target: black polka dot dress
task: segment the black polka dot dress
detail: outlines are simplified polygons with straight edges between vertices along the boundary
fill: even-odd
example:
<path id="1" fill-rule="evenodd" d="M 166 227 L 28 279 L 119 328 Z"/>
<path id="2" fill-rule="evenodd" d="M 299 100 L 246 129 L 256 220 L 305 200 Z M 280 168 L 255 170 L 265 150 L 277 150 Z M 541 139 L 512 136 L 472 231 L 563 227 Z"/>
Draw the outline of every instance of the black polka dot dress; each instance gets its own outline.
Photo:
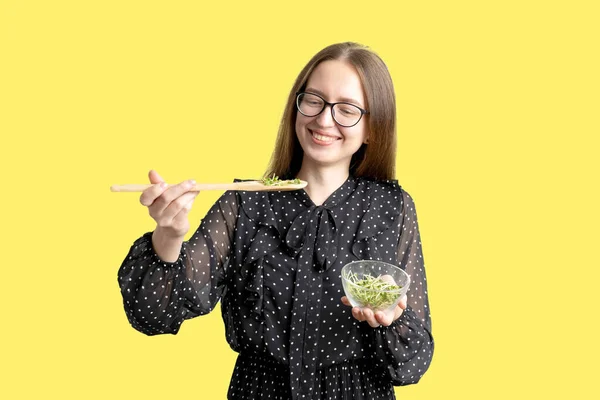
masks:
<path id="1" fill-rule="evenodd" d="M 417 383 L 430 365 L 434 347 L 433 343 L 425 273 L 416 213 L 412 198 L 394 181 L 376 181 L 350 177 L 322 205 L 316 206 L 303 190 L 284 192 L 226 192 L 209 211 L 192 237 L 182 247 L 179 259 L 175 263 L 162 262 L 152 248 L 151 233 L 147 233 L 134 243 L 119 270 L 118 278 L 128 319 L 134 328 L 148 335 L 177 333 L 184 320 L 210 312 L 220 299 L 227 341 L 239 355 L 232 376 L 227 398 L 252 400 L 295 399 L 394 399 L 393 386 Z M 351 308 L 342 304 L 341 268 L 347 263 L 362 259 L 380 260 L 399 265 L 411 275 L 411 284 L 408 294 L 408 306 L 400 318 L 387 327 L 372 328 L 365 322 L 359 322 L 352 317 Z"/>

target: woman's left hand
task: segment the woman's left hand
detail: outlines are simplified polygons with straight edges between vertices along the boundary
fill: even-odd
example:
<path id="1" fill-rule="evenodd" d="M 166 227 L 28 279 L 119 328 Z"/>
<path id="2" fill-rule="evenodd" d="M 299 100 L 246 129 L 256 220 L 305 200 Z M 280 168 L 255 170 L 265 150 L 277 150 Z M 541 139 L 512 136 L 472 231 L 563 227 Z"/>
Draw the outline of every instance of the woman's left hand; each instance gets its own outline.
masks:
<path id="1" fill-rule="evenodd" d="M 352 307 L 352 316 L 359 321 L 366 321 L 371 327 L 376 328 L 380 326 L 388 326 L 401 316 L 407 305 L 407 298 L 405 294 L 402 298 L 397 306 L 392 310 L 374 312 L 371 308 L 365 307 L 364 308 L 358 307 Z M 346 296 L 343 296 L 341 300 L 344 305 L 351 306 L 350 302 Z"/>

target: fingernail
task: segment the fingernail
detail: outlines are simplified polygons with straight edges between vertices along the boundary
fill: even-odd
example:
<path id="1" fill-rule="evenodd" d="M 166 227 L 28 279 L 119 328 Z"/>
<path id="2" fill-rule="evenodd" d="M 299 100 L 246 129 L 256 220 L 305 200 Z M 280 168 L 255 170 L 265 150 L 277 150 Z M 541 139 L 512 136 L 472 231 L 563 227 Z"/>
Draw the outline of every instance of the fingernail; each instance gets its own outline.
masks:
<path id="1" fill-rule="evenodd" d="M 162 182 L 160 185 L 161 190 L 162 189 L 165 189 L 168 185 L 166 182 Z"/>

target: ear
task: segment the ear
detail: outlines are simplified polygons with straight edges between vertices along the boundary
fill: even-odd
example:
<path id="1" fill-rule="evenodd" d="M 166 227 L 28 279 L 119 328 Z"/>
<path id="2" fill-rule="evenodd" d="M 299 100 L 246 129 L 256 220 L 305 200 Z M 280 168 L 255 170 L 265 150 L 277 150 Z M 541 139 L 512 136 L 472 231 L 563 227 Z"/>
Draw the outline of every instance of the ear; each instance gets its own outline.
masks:
<path id="1" fill-rule="evenodd" d="M 370 129 L 371 128 L 367 126 L 365 134 L 365 139 L 363 141 L 364 144 L 369 144 L 369 140 L 371 135 Z"/>

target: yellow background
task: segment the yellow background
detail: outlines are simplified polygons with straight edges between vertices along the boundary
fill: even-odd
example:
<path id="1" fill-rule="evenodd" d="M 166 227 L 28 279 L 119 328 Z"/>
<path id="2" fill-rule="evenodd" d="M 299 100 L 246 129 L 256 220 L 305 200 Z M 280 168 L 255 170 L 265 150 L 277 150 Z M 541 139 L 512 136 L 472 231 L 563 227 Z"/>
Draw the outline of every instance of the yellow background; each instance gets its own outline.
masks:
<path id="1" fill-rule="evenodd" d="M 57 398 L 68 399 L 224 399 L 236 355 L 226 346 L 220 312 L 186 322 L 177 336 L 146 337 L 129 326 L 122 307 L 116 272 L 133 241 L 154 226 L 135 194 L 111 194 L 108 186 L 118 183 L 145 183 L 148 169 L 155 168 L 171 183 L 188 178 L 211 182 L 260 177 L 269 158 L 285 100 L 296 75 L 313 54 L 330 43 L 351 40 L 370 45 L 388 63 L 397 91 L 399 119 L 398 181 L 416 199 L 429 283 L 436 349 L 432 366 L 418 385 L 396 389 L 401 399 L 598 398 L 598 284 L 600 264 L 596 249 L 598 240 L 599 49 L 599 10 L 596 1 L 311 1 L 274 3 L 175 1 L 0 1 L 1 267 L 1 397 L 5 399 Z M 207 191 L 200 196 L 190 217 L 194 228 L 220 193 Z M 250 96 L 258 107 L 246 107 Z"/>

